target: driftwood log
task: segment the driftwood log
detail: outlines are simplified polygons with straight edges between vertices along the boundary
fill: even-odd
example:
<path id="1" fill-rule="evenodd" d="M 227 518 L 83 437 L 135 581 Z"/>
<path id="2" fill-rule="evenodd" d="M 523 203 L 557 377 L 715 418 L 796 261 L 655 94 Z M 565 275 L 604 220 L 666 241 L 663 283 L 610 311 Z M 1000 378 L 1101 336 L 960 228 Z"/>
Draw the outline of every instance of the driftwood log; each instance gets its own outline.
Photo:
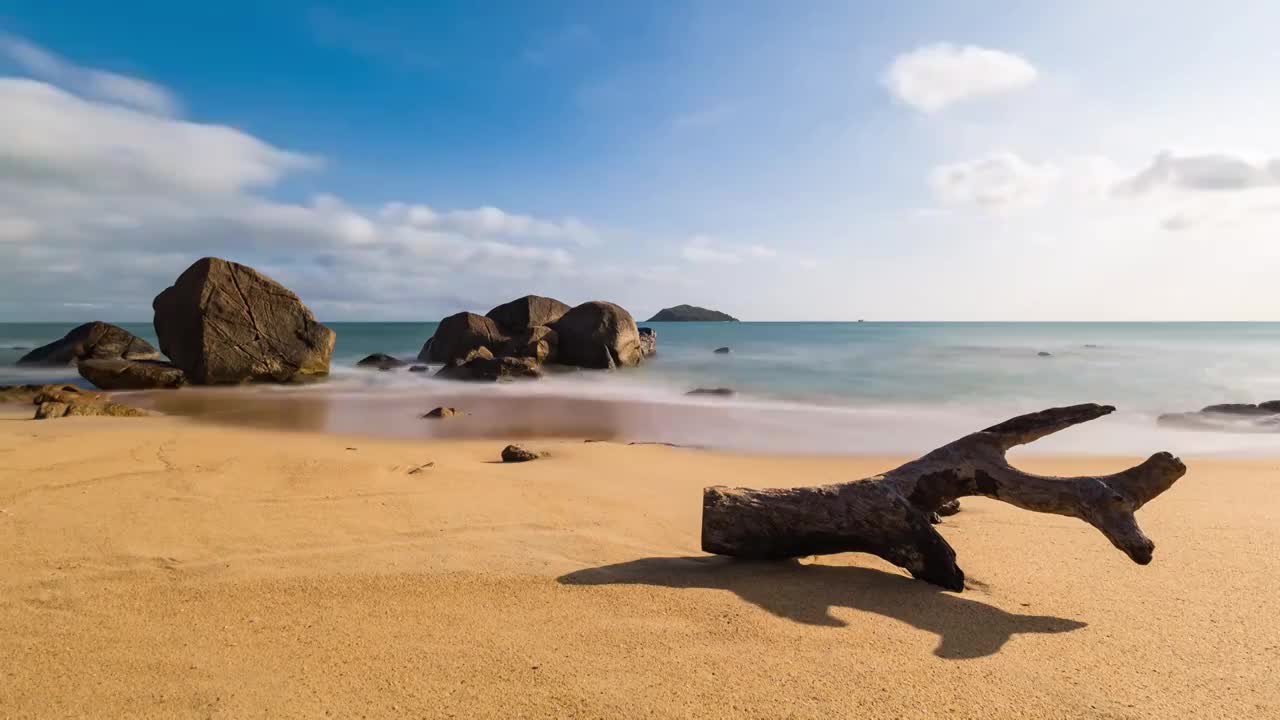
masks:
<path id="1" fill-rule="evenodd" d="M 1084 403 L 1020 416 L 954 441 L 896 469 L 873 477 L 834 485 L 784 489 L 704 488 L 702 547 L 706 552 L 751 559 L 777 559 L 846 552 L 872 553 L 909 571 L 914 577 L 956 591 L 964 590 L 964 572 L 957 566 L 955 552 L 929 521 L 940 506 L 961 497 L 979 495 L 1003 501 L 1024 509 L 1079 518 L 1094 526 L 1137 564 L 1150 563 L 1155 544 L 1138 527 L 1133 512 L 1167 489 L 1187 471 L 1183 463 L 1168 452 L 1157 453 L 1138 466 L 1106 476 L 1056 477 L 1033 475 L 1012 467 L 1005 457 L 1007 451 L 1068 427 L 1109 414 L 1115 407 Z"/>

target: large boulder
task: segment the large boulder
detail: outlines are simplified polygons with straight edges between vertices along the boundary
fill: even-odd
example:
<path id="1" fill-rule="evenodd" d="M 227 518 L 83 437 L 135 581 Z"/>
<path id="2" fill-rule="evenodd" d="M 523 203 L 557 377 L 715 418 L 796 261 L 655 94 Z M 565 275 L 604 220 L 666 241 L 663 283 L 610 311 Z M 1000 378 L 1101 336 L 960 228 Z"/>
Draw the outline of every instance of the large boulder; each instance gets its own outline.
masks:
<path id="1" fill-rule="evenodd" d="M 589 368 L 631 367 L 640 364 L 643 357 L 636 323 L 628 311 L 615 304 L 602 301 L 592 301 L 580 305 L 572 309 L 551 325 L 558 337 L 556 361 L 561 364 Z"/>
<path id="2" fill-rule="evenodd" d="M 534 295 L 528 295 L 498 306 L 489 311 L 486 316 L 494 321 L 501 331 L 509 335 L 515 335 L 525 330 L 539 326 L 547 326 L 558 320 L 571 309 L 569 305 L 552 298 Z"/>
<path id="3" fill-rule="evenodd" d="M 482 347 L 493 349 L 500 348 L 507 340 L 494 321 L 488 317 L 468 312 L 462 312 L 442 319 L 434 335 L 424 345 L 417 359 L 426 362 L 436 362 L 450 365 L 464 358 L 473 351 Z"/>
<path id="4" fill-rule="evenodd" d="M 120 359 L 82 360 L 78 366 L 79 374 L 98 388 L 105 390 L 132 390 L 182 387 L 186 381 L 183 371 L 169 363 L 158 361 L 135 361 Z"/>
<path id="5" fill-rule="evenodd" d="M 162 358 L 157 350 L 144 340 L 115 325 L 99 321 L 95 321 L 75 327 L 62 338 L 30 351 L 18 360 L 18 365 L 34 365 L 53 366 L 68 365 L 82 360 L 94 359 L 157 360 Z"/>
<path id="6" fill-rule="evenodd" d="M 260 381 L 287 382 L 327 374 L 336 333 L 320 323 L 296 295 L 275 281 L 247 266 L 217 258 L 203 258 L 184 271 L 172 286 L 160 293 L 153 302 L 155 329 L 163 352 L 184 372 L 188 381 L 198 384 L 222 384 Z"/>

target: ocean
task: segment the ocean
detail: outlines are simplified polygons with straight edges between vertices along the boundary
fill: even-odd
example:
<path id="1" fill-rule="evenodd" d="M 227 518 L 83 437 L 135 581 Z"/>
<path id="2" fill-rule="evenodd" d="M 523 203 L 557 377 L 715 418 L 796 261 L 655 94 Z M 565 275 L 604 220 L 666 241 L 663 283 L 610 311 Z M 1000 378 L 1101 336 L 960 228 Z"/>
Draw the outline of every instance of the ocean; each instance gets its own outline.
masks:
<path id="1" fill-rule="evenodd" d="M 673 442 L 751 451 L 818 453 L 917 452 L 1022 412 L 1089 401 L 1118 406 L 1115 415 L 1038 443 L 1036 450 L 1128 454 L 1169 450 L 1176 453 L 1251 454 L 1280 450 L 1280 435 L 1178 431 L 1155 425 L 1157 414 L 1194 410 L 1209 404 L 1280 399 L 1280 323 L 1110 323 L 744 322 L 740 323 L 651 323 L 658 333 L 658 356 L 640 368 L 610 373 L 581 371 L 554 375 L 537 382 L 465 387 L 406 371 L 378 372 L 355 369 L 355 362 L 369 353 L 384 352 L 412 360 L 436 323 L 328 323 L 338 334 L 329 381 L 304 387 L 238 389 L 242 397 L 251 392 L 334 398 L 336 403 L 375 415 L 378 402 L 423 405 L 438 397 L 468 397 L 489 407 L 500 400 L 544 401 L 563 398 L 611 404 L 609 435 L 629 440 Z M 81 381 L 73 369 L 26 369 L 13 366 L 25 350 L 64 335 L 72 323 L 0 324 L 0 384 Z M 727 387 L 737 392 L 733 399 L 685 396 L 698 387 Z M 125 329 L 156 343 L 150 323 L 121 323 Z M 419 434 L 420 421 L 406 414 L 400 434 Z M 360 431 L 368 417 L 357 423 L 330 422 L 338 429 Z M 628 419 L 624 408 L 642 405 L 647 409 Z M 712 353 L 723 345 L 733 349 L 727 356 Z M 561 419 L 547 416 L 547 426 L 557 426 Z"/>

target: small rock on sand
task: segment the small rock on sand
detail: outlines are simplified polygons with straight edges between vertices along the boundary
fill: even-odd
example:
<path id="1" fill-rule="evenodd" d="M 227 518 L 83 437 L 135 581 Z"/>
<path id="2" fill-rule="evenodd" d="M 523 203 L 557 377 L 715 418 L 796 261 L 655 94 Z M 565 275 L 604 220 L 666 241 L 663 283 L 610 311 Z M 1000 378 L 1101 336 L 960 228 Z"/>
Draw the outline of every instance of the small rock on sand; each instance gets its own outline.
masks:
<path id="1" fill-rule="evenodd" d="M 452 417 L 461 414 L 456 408 L 448 407 L 437 407 L 422 415 L 421 417 L 425 419 L 429 418 L 434 419 L 442 419 Z"/>
<path id="2" fill-rule="evenodd" d="M 511 463 L 526 462 L 536 460 L 544 456 L 544 453 L 535 452 L 516 445 L 509 445 L 502 450 L 501 458 L 504 463 Z"/>

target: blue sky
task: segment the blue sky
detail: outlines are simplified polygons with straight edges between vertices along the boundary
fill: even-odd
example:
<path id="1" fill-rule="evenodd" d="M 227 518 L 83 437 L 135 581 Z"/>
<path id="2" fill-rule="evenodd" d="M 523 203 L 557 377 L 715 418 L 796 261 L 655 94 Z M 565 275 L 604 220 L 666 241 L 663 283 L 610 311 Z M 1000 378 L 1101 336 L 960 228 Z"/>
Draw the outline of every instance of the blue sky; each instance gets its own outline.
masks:
<path id="1" fill-rule="evenodd" d="M 325 319 L 433 319 L 535 290 L 573 302 L 612 298 L 641 315 L 680 302 L 710 305 L 750 319 L 1275 319 L 1274 278 L 1280 267 L 1280 95 L 1267 71 L 1280 65 L 1273 33 L 1280 10 L 1266 2 L 1075 3 L 1060 8 L 1021 3 L 676 3 L 71 3 L 7 2 L 0 9 L 0 172 L 0 319 L 148 320 L 150 299 L 195 258 L 212 253 L 255 265 L 292 287 Z"/>

